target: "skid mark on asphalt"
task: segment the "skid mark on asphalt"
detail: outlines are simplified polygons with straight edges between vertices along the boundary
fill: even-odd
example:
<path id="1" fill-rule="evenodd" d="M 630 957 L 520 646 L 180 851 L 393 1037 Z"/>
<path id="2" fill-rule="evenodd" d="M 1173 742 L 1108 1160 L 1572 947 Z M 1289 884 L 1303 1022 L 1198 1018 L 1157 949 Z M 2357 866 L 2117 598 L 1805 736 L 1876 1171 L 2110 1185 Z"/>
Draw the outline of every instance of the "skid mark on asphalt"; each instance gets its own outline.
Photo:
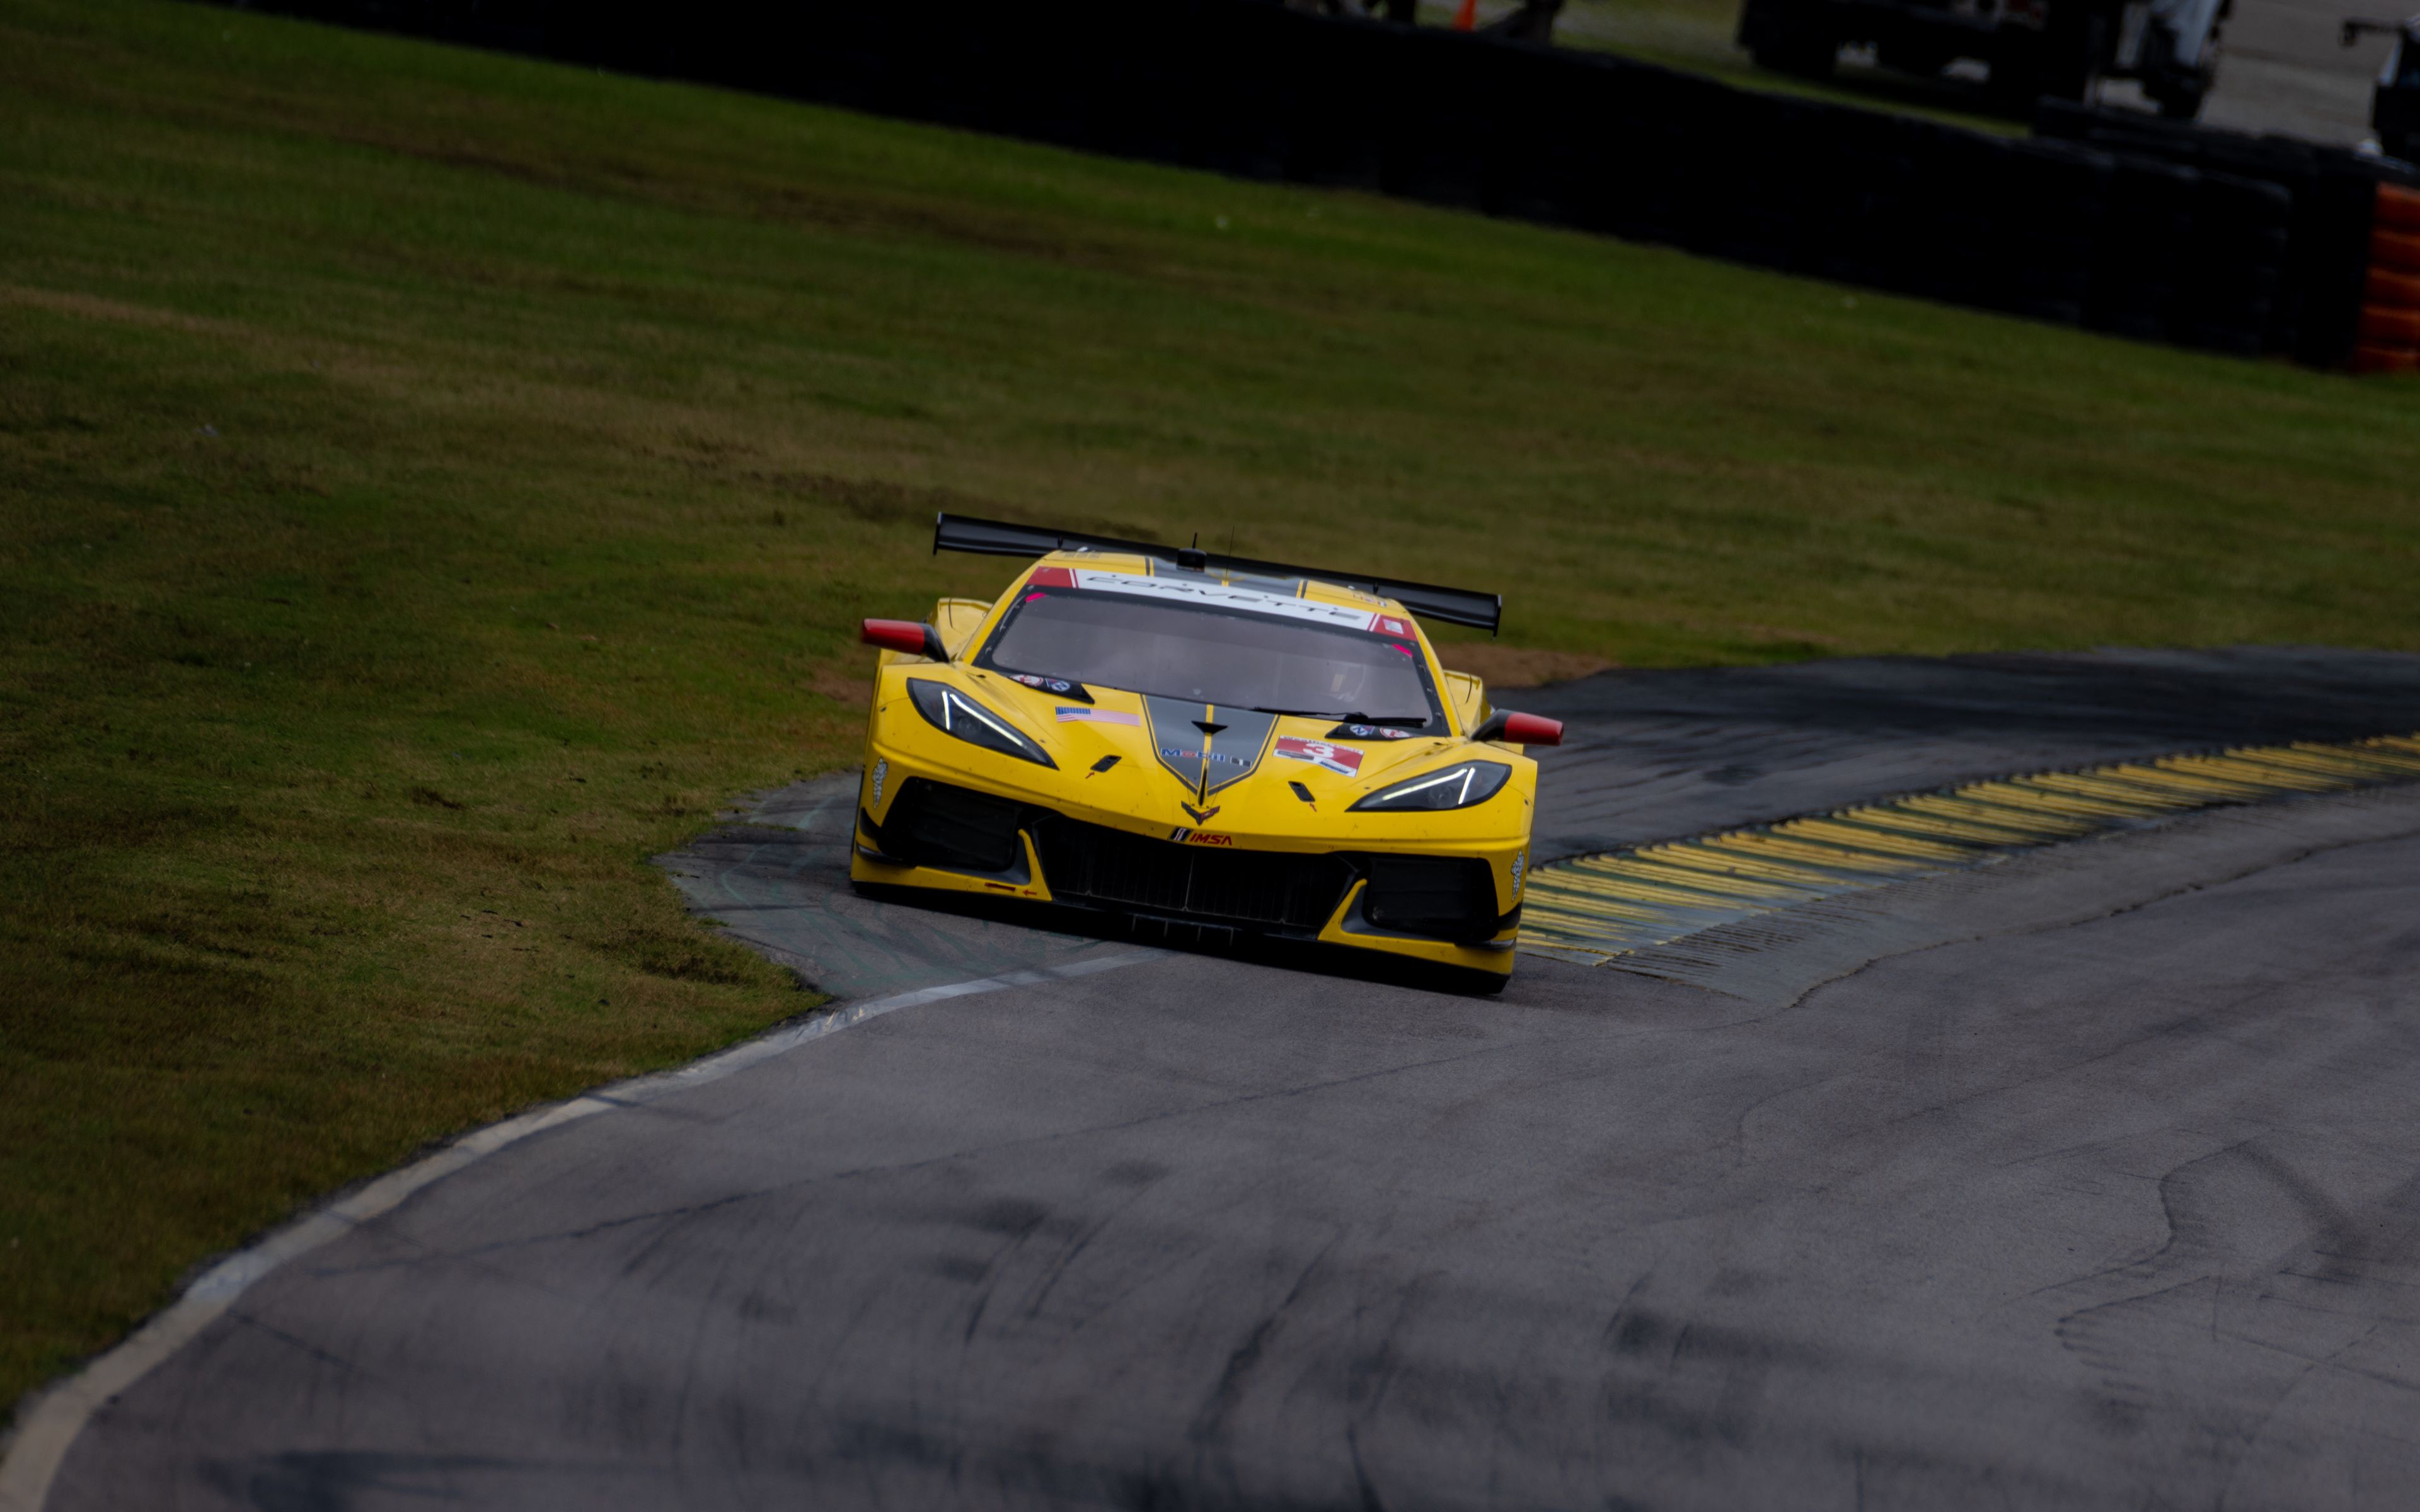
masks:
<path id="1" fill-rule="evenodd" d="M 177 1302 L 147 1321 L 134 1335 L 32 1402 L 0 1460 L 0 1512 L 39 1512 L 65 1455 L 96 1411 L 142 1379 L 221 1317 L 259 1279 L 394 1210 L 419 1190 L 527 1137 L 591 1116 L 639 1106 L 685 1089 L 716 1081 L 876 1016 L 956 997 L 1078 978 L 1157 959 L 1164 951 L 1142 949 L 1100 955 L 847 1004 L 788 1025 L 673 1071 L 634 1078 L 474 1131 L 437 1152 L 386 1175 L 294 1222 L 207 1270 Z M 651 1212 L 593 1226 L 597 1229 L 664 1215 Z"/>
<path id="2" fill-rule="evenodd" d="M 1522 903 L 1523 950 L 1603 965 L 1632 952 L 1812 902 L 1981 865 L 2041 846 L 2143 826 L 2211 808 L 2340 793 L 2420 779 L 2420 735 L 2391 735 L 2343 743 L 2246 747 L 1987 780 L 1719 834 L 1555 861 L 1534 871 Z"/>

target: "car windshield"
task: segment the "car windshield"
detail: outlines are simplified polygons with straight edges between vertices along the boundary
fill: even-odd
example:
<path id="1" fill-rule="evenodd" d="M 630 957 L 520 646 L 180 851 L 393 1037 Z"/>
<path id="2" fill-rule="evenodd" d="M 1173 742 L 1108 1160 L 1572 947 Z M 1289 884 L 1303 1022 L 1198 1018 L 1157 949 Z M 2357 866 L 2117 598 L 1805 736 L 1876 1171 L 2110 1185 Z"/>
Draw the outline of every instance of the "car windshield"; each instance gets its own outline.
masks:
<path id="1" fill-rule="evenodd" d="M 990 642 L 983 660 L 1001 671 L 1243 708 L 1426 727 L 1438 715 L 1416 645 L 1365 630 L 1331 628 L 1290 619 L 1180 603 L 1153 602 L 1121 594 L 1060 590 L 1028 592 Z"/>

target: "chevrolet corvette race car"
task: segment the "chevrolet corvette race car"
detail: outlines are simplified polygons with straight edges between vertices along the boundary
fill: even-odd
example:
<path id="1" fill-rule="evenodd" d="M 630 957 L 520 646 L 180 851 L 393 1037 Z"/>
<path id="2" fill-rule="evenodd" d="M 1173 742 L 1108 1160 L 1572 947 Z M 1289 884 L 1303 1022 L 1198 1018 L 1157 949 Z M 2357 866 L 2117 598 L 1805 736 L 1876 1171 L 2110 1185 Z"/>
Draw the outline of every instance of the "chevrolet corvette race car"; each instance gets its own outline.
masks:
<path id="1" fill-rule="evenodd" d="M 882 649 L 869 723 L 851 877 L 863 889 L 904 887 L 1030 901 L 1113 914 L 1144 931 L 1213 938 L 1255 934 L 1383 951 L 1502 978 L 1511 972 L 1531 833 L 1537 770 L 1521 747 L 1560 741 L 1558 721 L 1489 710 L 1480 679 L 1443 669 L 1414 614 L 1496 629 L 1497 596 L 941 515 L 934 548 L 1037 558 L 995 602 L 943 598 L 929 622 L 866 620 L 862 639 Z"/>

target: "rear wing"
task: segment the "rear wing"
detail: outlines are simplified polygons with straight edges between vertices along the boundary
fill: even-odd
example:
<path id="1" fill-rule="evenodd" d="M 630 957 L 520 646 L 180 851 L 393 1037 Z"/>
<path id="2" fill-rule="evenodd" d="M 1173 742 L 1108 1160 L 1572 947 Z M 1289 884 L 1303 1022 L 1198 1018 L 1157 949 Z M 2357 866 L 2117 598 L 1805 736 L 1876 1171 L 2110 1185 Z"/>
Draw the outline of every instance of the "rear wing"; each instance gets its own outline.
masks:
<path id="1" fill-rule="evenodd" d="M 1054 551 L 1081 549 L 1139 555 L 1189 570 L 1218 570 L 1260 577 L 1310 579 L 1369 592 L 1399 602 L 1414 615 L 1483 629 L 1494 635 L 1500 625 L 1501 595 L 1346 572 L 1266 562 L 1202 550 L 940 514 L 937 515 L 933 550 L 1032 558 Z"/>

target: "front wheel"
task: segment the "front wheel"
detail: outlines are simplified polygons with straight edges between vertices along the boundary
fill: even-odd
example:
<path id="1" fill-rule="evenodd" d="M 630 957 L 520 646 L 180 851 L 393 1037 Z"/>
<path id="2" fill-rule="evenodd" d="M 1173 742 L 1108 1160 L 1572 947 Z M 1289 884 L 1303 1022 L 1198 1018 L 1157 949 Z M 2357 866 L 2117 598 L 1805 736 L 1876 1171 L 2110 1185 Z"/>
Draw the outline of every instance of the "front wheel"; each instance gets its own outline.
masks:
<path id="1" fill-rule="evenodd" d="M 1774 72 L 1817 81 L 1829 80 L 1837 65 L 1839 44 L 1826 38 L 1792 36 L 1769 42 L 1749 50 L 1751 58 L 1759 67 Z"/>
<path id="2" fill-rule="evenodd" d="M 2156 103 L 2163 117 L 2180 120 L 2195 119 L 2217 79 L 2221 52 L 2221 29 L 2213 25 L 2195 62 L 2189 67 L 2175 61 L 2175 40 L 2163 29 L 2156 28 L 2145 47 L 2152 55 L 2147 59 L 2142 81 L 2144 92 Z"/>
<path id="3" fill-rule="evenodd" d="M 1986 100 L 1998 113 L 2021 118 L 2030 114 L 2038 98 L 2048 92 L 2043 76 L 2037 67 L 1993 64 L 1985 87 Z"/>
<path id="4" fill-rule="evenodd" d="M 2055 27 L 2045 39 L 2045 54 L 2040 69 L 2040 94 L 2087 105 L 2092 103 L 2102 67 L 2110 53 L 2108 24 L 2104 17 L 2060 12 L 2055 12 Z"/>
<path id="5" fill-rule="evenodd" d="M 1901 43 L 1878 46 L 1875 59 L 1881 67 L 1895 71 L 1927 78 L 1938 76 L 1953 59 L 1953 54 L 1939 47 Z"/>
<path id="6" fill-rule="evenodd" d="M 2164 118 L 2178 120 L 2192 120 L 2197 117 L 2207 94 L 2207 85 L 2180 85 L 2154 95 L 2160 114 Z"/>

